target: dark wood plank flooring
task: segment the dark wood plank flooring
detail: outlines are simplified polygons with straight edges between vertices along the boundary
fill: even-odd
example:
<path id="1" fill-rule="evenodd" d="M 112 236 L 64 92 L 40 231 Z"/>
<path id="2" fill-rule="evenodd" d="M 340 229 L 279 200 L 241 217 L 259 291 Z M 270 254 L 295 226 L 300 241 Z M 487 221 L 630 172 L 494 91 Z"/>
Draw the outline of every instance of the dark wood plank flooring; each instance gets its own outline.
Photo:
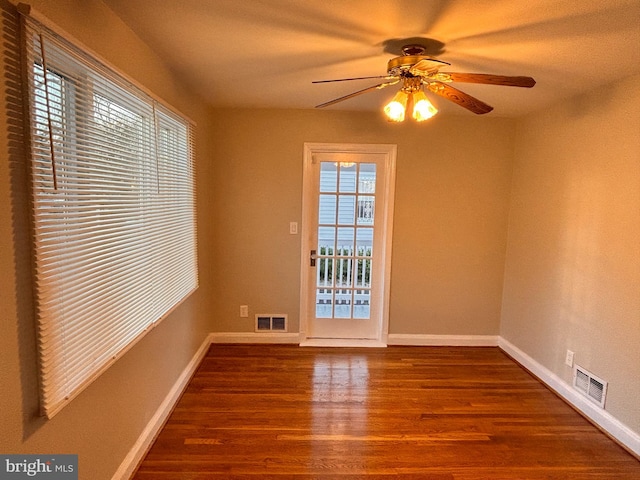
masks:
<path id="1" fill-rule="evenodd" d="M 274 479 L 426 479 L 439 480 L 640 479 L 640 461 L 613 442 L 497 348 L 397 347 L 375 349 L 329 348 L 304 348 L 287 345 L 213 345 L 135 476 L 135 480 Z"/>

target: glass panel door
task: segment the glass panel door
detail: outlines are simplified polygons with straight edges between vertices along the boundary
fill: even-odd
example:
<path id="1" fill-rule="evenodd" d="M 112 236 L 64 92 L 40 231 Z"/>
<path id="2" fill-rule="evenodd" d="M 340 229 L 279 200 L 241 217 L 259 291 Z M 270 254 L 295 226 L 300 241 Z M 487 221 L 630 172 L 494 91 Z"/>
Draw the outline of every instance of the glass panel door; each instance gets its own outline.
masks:
<path id="1" fill-rule="evenodd" d="M 377 152 L 314 153 L 312 162 L 307 166 L 311 171 L 305 185 L 304 202 L 309 208 L 308 216 L 310 220 L 303 225 L 304 233 L 309 239 L 309 263 L 302 266 L 307 280 L 305 289 L 306 301 L 303 312 L 307 338 L 354 339 L 379 339 L 382 329 L 383 301 L 385 270 L 385 227 L 385 210 L 385 175 L 389 154 Z"/>

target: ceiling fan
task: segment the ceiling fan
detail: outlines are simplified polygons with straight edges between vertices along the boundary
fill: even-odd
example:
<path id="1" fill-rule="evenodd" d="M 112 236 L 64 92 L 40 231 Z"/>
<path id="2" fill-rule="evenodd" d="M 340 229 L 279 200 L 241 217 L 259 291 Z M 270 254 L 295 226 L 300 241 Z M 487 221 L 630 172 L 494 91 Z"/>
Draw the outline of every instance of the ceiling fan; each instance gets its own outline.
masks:
<path id="1" fill-rule="evenodd" d="M 387 75 L 315 81 L 311 83 L 322 83 L 371 79 L 385 79 L 380 83 L 318 105 L 315 108 L 323 108 L 378 89 L 382 89 L 402 82 L 402 87 L 391 102 L 384 107 L 385 113 L 390 121 L 403 121 L 408 103 L 412 110 L 412 117 L 419 122 L 431 117 L 438 112 L 425 95 L 424 89 L 447 99 L 476 114 L 485 114 L 493 110 L 493 107 L 472 96 L 457 89 L 449 84 L 456 82 L 532 88 L 536 83 L 533 78 L 524 76 L 507 76 L 490 74 L 441 72 L 440 69 L 450 65 L 450 63 L 426 55 L 426 47 L 419 44 L 410 44 L 402 47 L 402 55 L 391 59 L 387 66 Z"/>

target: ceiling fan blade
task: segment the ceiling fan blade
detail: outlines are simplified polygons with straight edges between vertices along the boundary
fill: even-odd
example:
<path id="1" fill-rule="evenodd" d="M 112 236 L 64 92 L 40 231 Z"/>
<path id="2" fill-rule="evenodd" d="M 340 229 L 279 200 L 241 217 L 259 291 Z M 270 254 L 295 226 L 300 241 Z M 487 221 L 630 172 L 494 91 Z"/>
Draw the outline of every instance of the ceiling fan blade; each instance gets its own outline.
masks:
<path id="1" fill-rule="evenodd" d="M 487 74 L 465 73 L 455 73 L 443 72 L 439 74 L 453 82 L 475 83 L 508 86 L 522 87 L 529 88 L 533 87 L 536 83 L 533 78 L 524 76 L 506 76 Z"/>
<path id="2" fill-rule="evenodd" d="M 447 84 L 436 82 L 427 83 L 427 88 L 432 92 L 445 98 L 467 109 L 476 114 L 486 114 L 494 109 L 490 106 L 474 97 L 459 90 Z"/>
<path id="3" fill-rule="evenodd" d="M 425 75 L 429 73 L 432 73 L 441 67 L 450 65 L 450 63 L 443 61 L 431 58 L 427 58 L 419 61 L 408 70 L 413 75 Z"/>
<path id="4" fill-rule="evenodd" d="M 389 82 L 385 82 L 365 88 L 363 89 L 349 94 L 324 103 L 316 106 L 315 108 L 321 108 L 329 106 L 340 102 L 368 92 L 373 91 L 377 89 L 381 89 L 394 84 L 398 83 L 400 79 L 395 77 L 391 77 L 395 79 Z"/>
<path id="5" fill-rule="evenodd" d="M 395 78 L 397 77 L 386 75 L 382 75 L 380 76 L 376 76 L 356 77 L 352 78 L 334 79 L 326 80 L 312 81 L 312 83 L 324 83 L 337 82 L 357 80 L 372 79 L 380 79 L 382 78 L 390 80 Z"/>

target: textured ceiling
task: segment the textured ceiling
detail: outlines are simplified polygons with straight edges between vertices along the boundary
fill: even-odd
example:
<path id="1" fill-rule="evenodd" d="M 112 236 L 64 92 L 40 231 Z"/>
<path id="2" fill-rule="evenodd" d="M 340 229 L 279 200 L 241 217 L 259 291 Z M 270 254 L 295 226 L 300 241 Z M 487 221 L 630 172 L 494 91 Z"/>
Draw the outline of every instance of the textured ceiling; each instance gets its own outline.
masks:
<path id="1" fill-rule="evenodd" d="M 640 0 L 153 0 L 104 0 L 172 69 L 214 106 L 310 109 L 318 104 L 377 83 L 374 79 L 313 85 L 311 80 L 380 75 L 386 74 L 386 63 L 396 53 L 390 53 L 398 38 L 425 37 L 444 44 L 439 58 L 450 63 L 449 71 L 533 76 L 538 83 L 533 89 L 456 83 L 458 88 L 494 106 L 490 116 L 518 116 L 550 105 L 562 98 L 576 95 L 640 72 Z M 377 110 L 395 93 L 397 86 L 368 93 L 327 108 L 349 110 Z M 467 115 L 474 115 L 438 96 L 433 101 L 443 112 Z"/>

